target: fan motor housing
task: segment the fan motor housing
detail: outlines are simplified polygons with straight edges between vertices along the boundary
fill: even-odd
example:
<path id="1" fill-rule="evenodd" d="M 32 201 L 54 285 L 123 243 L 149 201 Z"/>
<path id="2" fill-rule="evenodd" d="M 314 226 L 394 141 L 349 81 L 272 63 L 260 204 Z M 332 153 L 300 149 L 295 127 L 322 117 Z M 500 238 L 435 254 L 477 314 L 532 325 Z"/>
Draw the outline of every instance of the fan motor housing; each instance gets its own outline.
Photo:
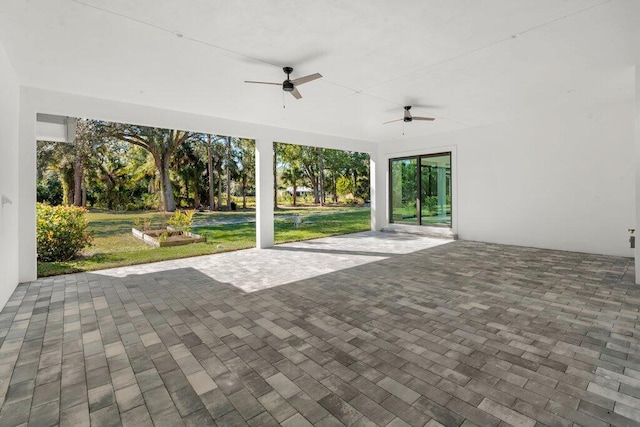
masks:
<path id="1" fill-rule="evenodd" d="M 412 117 L 404 117 L 403 121 L 406 122 L 412 122 Z"/>
<path id="2" fill-rule="evenodd" d="M 294 84 L 289 80 L 285 80 L 283 83 L 283 90 L 288 92 L 292 92 L 294 89 Z"/>

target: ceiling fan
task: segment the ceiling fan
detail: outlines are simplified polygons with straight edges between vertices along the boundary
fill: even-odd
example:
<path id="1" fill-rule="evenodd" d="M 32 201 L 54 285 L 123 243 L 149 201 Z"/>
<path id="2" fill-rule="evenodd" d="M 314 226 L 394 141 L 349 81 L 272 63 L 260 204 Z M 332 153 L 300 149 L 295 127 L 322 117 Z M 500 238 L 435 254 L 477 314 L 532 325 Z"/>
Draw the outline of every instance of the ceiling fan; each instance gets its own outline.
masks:
<path id="1" fill-rule="evenodd" d="M 435 119 L 436 118 L 428 117 L 424 117 L 412 116 L 410 112 L 411 106 L 405 106 L 404 109 L 404 118 L 389 121 L 382 123 L 385 124 L 401 121 L 406 122 L 412 122 L 413 120 L 426 121 L 434 121 Z"/>
<path id="2" fill-rule="evenodd" d="M 283 67 L 283 71 L 287 74 L 287 78 L 281 83 L 270 82 L 254 81 L 245 81 L 245 83 L 263 84 L 272 85 L 282 86 L 283 91 L 288 92 L 297 99 L 303 98 L 296 86 L 321 78 L 322 76 L 321 74 L 317 73 L 306 76 L 291 80 L 290 75 L 293 71 L 293 67 Z"/>

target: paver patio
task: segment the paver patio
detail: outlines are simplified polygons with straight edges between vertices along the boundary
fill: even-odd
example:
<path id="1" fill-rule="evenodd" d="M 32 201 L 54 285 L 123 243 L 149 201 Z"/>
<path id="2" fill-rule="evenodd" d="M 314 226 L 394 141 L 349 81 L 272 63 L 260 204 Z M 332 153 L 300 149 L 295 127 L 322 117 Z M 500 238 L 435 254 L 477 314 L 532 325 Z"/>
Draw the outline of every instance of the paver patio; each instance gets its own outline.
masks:
<path id="1" fill-rule="evenodd" d="M 466 425 L 573 426 L 639 425 L 640 417 L 640 287 L 634 285 L 633 259 L 461 241 L 445 242 L 418 236 L 371 232 L 278 246 L 271 250 L 254 250 L 50 278 L 19 286 L 0 316 L 0 425 L 74 426 L 89 425 L 281 425 L 290 426 L 319 425 Z"/>

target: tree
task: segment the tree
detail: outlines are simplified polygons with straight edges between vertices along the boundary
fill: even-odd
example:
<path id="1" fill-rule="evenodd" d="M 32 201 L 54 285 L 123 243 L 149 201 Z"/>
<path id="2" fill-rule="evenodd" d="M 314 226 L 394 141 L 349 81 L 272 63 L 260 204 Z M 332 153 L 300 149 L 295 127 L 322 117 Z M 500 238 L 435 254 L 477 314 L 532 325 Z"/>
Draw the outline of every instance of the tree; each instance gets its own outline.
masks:
<path id="1" fill-rule="evenodd" d="M 342 196 L 349 194 L 353 194 L 354 188 L 353 182 L 351 179 L 341 175 L 337 178 L 336 187 L 336 193 Z"/>
<path id="2" fill-rule="evenodd" d="M 100 150 L 96 155 L 97 162 L 95 162 L 98 178 L 104 186 L 104 190 L 100 196 L 102 202 L 106 204 L 107 209 L 111 210 L 116 209 L 124 209 L 127 203 L 130 199 L 127 198 L 128 188 L 131 182 L 127 173 L 127 159 L 123 152 L 127 151 L 119 144 L 112 143 L 108 144 L 108 149 Z"/>
<path id="3" fill-rule="evenodd" d="M 297 206 L 297 199 L 298 187 L 302 179 L 302 175 L 299 168 L 295 165 L 291 165 L 288 169 L 284 170 L 282 174 L 282 178 L 284 182 L 292 186 L 292 196 L 293 206 Z"/>
<path id="4" fill-rule="evenodd" d="M 320 204 L 320 186 L 318 158 L 318 152 L 315 147 L 305 146 L 300 146 L 300 164 L 303 175 L 306 178 L 310 185 L 314 190 L 314 204 Z"/>
<path id="5" fill-rule="evenodd" d="M 226 173 L 226 198 L 227 208 L 226 206 L 227 211 L 231 210 L 231 175 L 232 153 L 232 137 L 228 136 L 226 138 L 225 165 Z"/>
<path id="6" fill-rule="evenodd" d="M 278 159 L 280 152 L 282 148 L 282 144 L 277 142 L 273 142 L 273 185 L 274 209 L 278 209 L 278 194 L 277 171 Z"/>
<path id="7" fill-rule="evenodd" d="M 322 206 L 327 201 L 325 200 L 324 163 L 323 149 L 319 147 L 316 148 L 318 163 L 318 178 L 319 196 L 319 200 Z M 318 201 L 315 202 L 318 203 Z"/>
<path id="8" fill-rule="evenodd" d="M 145 208 L 157 208 L 159 199 L 160 200 L 157 189 L 159 186 L 158 172 L 152 155 L 146 150 L 140 147 L 124 143 L 118 143 L 124 148 L 119 155 L 126 158 L 126 162 L 125 173 L 130 181 L 132 196 L 142 200 L 131 200 L 135 204 L 141 205 Z"/>
<path id="9" fill-rule="evenodd" d="M 204 148 L 199 140 L 193 139 L 187 141 L 180 146 L 174 156 L 173 167 L 176 173 L 181 179 L 184 185 L 187 201 L 188 202 L 191 188 L 193 192 L 193 207 L 196 209 L 200 208 L 200 196 L 203 185 L 203 180 L 207 167 L 207 163 L 203 160 L 204 156 Z"/>
<path id="10" fill-rule="evenodd" d="M 211 135 L 207 135 L 207 148 L 209 183 L 209 204 L 211 209 L 217 208 L 219 211 L 222 205 L 222 180 L 224 164 L 226 156 L 226 147 L 224 143 L 226 140 L 224 136 Z M 217 203 L 213 200 L 217 198 Z"/>
<path id="11" fill-rule="evenodd" d="M 242 210 L 246 209 L 246 197 L 249 186 L 253 186 L 255 189 L 255 142 L 252 140 L 243 138 L 238 141 L 238 157 L 239 177 L 241 181 L 241 191 L 243 203 Z"/>
<path id="12" fill-rule="evenodd" d="M 350 157 L 350 161 L 347 168 L 349 173 L 353 177 L 354 187 L 354 196 L 363 199 L 364 201 L 368 201 L 370 197 L 370 157 L 368 153 L 352 152 Z"/>
<path id="13" fill-rule="evenodd" d="M 75 156 L 72 144 L 68 144 L 60 142 L 42 141 L 37 141 L 37 166 L 38 176 L 41 178 L 46 170 L 53 170 L 57 176 L 62 185 L 62 204 L 67 206 L 73 204 L 74 190 L 74 170 Z"/>
<path id="14" fill-rule="evenodd" d="M 215 136 L 216 135 L 206 134 L 207 160 L 207 167 L 209 191 L 208 190 L 209 198 L 209 209 L 214 211 L 215 207 L 215 172 L 216 170 L 214 164 L 214 148 L 217 141 L 219 137 Z"/>
<path id="15" fill-rule="evenodd" d="M 288 144 L 283 144 L 281 148 L 281 158 L 283 171 L 281 177 L 284 182 L 292 186 L 292 191 L 293 205 L 297 206 L 297 190 L 299 185 L 301 185 L 304 177 L 302 171 L 302 160 L 303 146 Z"/>
<path id="16" fill-rule="evenodd" d="M 74 188 L 73 205 L 81 207 L 86 206 L 86 188 L 84 184 L 85 172 L 88 164 L 91 160 L 91 153 L 106 142 L 105 134 L 102 131 L 102 122 L 88 119 L 80 119 L 77 121 L 76 136 L 72 144 L 74 149 L 75 158 L 74 159 Z"/>
<path id="17" fill-rule="evenodd" d="M 348 165 L 350 164 L 352 157 L 352 153 L 342 150 L 327 149 L 323 150 L 324 168 L 327 172 L 327 178 L 325 182 L 325 189 L 329 189 L 333 196 L 333 202 L 338 203 L 338 193 L 337 184 L 339 179 L 348 173 Z"/>
<path id="18" fill-rule="evenodd" d="M 160 183 L 162 209 L 166 211 L 175 211 L 176 208 L 172 185 L 170 178 L 169 171 L 172 158 L 180 146 L 188 140 L 197 136 L 193 132 L 155 128 L 135 125 L 115 123 L 109 123 L 105 125 L 109 135 L 115 138 L 141 147 L 148 151 L 153 156 L 156 167 L 159 173 Z"/>

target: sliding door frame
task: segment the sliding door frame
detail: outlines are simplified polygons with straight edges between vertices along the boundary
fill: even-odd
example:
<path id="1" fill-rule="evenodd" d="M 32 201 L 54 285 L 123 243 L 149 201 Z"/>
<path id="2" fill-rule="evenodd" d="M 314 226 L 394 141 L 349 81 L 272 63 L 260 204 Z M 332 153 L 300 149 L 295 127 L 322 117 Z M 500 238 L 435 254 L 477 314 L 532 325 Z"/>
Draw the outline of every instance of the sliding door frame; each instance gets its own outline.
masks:
<path id="1" fill-rule="evenodd" d="M 454 203 L 458 204 L 454 197 L 454 167 L 454 150 L 446 150 L 426 154 L 408 155 L 397 157 L 389 157 L 388 162 L 388 182 L 387 184 L 389 189 L 387 198 L 388 202 L 388 213 L 389 223 L 405 225 L 417 225 L 423 227 L 427 227 L 448 228 L 454 231 Z M 451 214 L 451 225 L 441 224 L 423 224 L 422 219 L 422 167 L 422 159 L 433 157 L 444 156 L 448 154 L 450 161 L 450 188 L 449 188 L 451 203 L 450 216 Z M 417 174 L 416 172 L 417 188 L 416 209 L 417 223 L 415 224 L 400 222 L 394 222 L 393 217 L 393 172 L 392 165 L 393 161 L 412 160 L 416 159 Z"/>

